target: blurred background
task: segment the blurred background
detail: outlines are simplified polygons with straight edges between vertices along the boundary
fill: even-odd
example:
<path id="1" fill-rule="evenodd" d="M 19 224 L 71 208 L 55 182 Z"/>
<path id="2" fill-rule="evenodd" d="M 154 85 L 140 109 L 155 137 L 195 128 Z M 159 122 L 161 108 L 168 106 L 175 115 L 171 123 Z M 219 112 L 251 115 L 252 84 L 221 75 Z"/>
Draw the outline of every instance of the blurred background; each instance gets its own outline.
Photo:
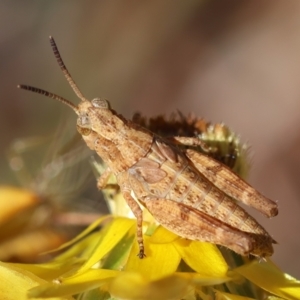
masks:
<path id="1" fill-rule="evenodd" d="M 64 61 L 73 77 L 86 97 L 90 99 L 100 95 L 109 99 L 114 109 L 129 118 L 137 111 L 145 115 L 170 114 L 178 109 L 184 113 L 192 112 L 212 122 L 223 122 L 239 135 L 250 147 L 249 153 L 252 164 L 249 181 L 261 192 L 279 203 L 279 214 L 276 218 L 269 220 L 251 210 L 252 214 L 261 222 L 278 242 L 273 259 L 285 272 L 300 277 L 300 216 L 300 12 L 300 2 L 296 0 L 285 1 L 263 0 L 244 1 L 224 0 L 198 1 L 194 0 L 112 1 L 19 1 L 0 1 L 0 62 L 1 83 L 0 88 L 0 184 L 17 185 L 16 175 L 11 171 L 6 155 L 8 148 L 15 139 L 38 135 L 43 136 L 54 134 L 58 128 L 66 127 L 74 134 L 76 117 L 70 109 L 44 97 L 16 89 L 18 83 L 34 85 L 60 95 L 77 103 L 76 97 L 71 90 L 58 67 L 49 44 L 48 35 L 54 36 Z M 55 147 L 60 148 L 60 143 L 57 138 Z"/>

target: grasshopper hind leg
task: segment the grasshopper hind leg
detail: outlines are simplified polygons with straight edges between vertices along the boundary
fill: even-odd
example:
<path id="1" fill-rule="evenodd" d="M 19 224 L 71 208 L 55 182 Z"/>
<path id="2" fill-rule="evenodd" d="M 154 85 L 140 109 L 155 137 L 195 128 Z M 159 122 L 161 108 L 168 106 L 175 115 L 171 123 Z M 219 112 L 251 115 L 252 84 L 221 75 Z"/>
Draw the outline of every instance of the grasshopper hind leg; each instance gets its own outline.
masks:
<path id="1" fill-rule="evenodd" d="M 152 198 L 147 198 L 142 200 L 149 211 L 160 224 L 181 237 L 192 240 L 196 240 L 204 242 L 208 242 L 224 246 L 245 257 L 255 251 L 256 242 L 252 235 L 232 227 L 215 218 L 209 216 L 199 211 L 193 209 L 181 203 L 166 199 Z"/>
<path id="2" fill-rule="evenodd" d="M 117 191 L 119 190 L 119 188 L 118 184 L 114 184 L 108 183 L 109 177 L 113 174 L 109 168 L 107 168 L 101 175 L 98 179 L 97 182 L 97 186 L 99 190 L 108 189 L 113 189 Z"/>

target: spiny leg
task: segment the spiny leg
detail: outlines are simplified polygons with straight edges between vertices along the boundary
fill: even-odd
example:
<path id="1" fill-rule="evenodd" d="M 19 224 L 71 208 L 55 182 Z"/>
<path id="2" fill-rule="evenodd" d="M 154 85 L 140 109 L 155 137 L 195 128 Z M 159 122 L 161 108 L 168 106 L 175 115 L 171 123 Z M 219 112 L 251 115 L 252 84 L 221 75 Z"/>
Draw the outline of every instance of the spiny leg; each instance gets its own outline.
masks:
<path id="1" fill-rule="evenodd" d="M 143 212 L 138 203 L 134 200 L 130 194 L 130 191 L 125 188 L 124 190 L 122 187 L 122 194 L 128 205 L 132 211 L 137 220 L 137 240 L 139 247 L 139 252 L 137 255 L 140 259 L 144 258 L 146 256 L 144 252 L 143 232 L 142 231 L 143 216 Z"/>

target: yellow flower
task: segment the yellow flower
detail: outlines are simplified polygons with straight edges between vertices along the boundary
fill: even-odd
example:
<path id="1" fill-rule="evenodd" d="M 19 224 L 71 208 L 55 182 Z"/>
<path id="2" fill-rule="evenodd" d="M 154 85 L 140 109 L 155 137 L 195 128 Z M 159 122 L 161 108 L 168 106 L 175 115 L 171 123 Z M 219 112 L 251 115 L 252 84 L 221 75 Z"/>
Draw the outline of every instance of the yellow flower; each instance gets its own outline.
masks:
<path id="1" fill-rule="evenodd" d="M 1 263 L 0 268 L 0 276 L 6 280 L 0 280 L 0 289 L 1 295 L 11 295 L 5 299 L 23 299 L 17 293 L 23 294 L 26 289 L 31 288 L 29 292 L 30 297 L 43 299 L 47 297 L 54 299 L 74 299 L 70 296 L 81 294 L 82 299 L 227 299 L 265 299 L 266 295 L 272 294 L 283 299 L 300 299 L 300 282 L 283 273 L 269 260 L 260 262 L 256 260 L 230 270 L 228 265 L 220 251 L 216 246 L 211 244 L 186 240 L 179 237 L 160 226 L 154 226 L 149 223 L 145 224 L 145 248 L 147 257 L 141 260 L 137 257 L 138 249 L 135 237 L 136 221 L 130 218 L 105 216 L 95 222 L 83 233 L 65 246 L 70 246 L 66 251 L 49 263 L 36 265 L 10 264 Z M 94 231 L 100 224 L 104 225 L 100 231 Z"/>

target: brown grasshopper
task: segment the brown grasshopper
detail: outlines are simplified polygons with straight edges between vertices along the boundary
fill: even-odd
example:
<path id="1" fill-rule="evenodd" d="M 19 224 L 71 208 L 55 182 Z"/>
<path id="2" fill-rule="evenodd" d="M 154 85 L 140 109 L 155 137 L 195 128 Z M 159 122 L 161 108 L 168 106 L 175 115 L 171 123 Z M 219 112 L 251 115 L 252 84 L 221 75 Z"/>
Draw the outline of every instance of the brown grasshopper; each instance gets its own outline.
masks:
<path id="1" fill-rule="evenodd" d="M 67 80 L 75 93 L 81 101 L 78 106 L 59 96 L 37 88 L 25 85 L 19 85 L 20 88 L 38 93 L 60 101 L 72 108 L 78 116 L 77 123 L 77 129 L 90 149 L 95 150 L 107 165 L 107 169 L 100 177 L 97 182 L 99 190 L 106 188 L 109 176 L 114 173 L 123 196 L 137 219 L 137 239 L 139 246 L 139 258 L 145 257 L 144 250 L 142 227 L 142 210 L 138 202 L 133 198 L 132 194 L 145 206 L 157 221 L 171 231 L 184 238 L 209 242 L 225 246 L 242 255 L 252 255 L 263 257 L 272 255 L 273 251 L 272 243 L 276 243 L 268 233 L 259 223 L 237 204 L 235 200 L 240 201 L 256 209 L 268 217 L 276 216 L 278 212 L 277 204 L 262 195 L 223 164 L 205 155 L 191 149 L 179 149 L 176 145 L 203 145 L 199 138 L 187 137 L 175 137 L 171 140 L 165 139 L 126 119 L 112 110 L 108 101 L 101 98 L 96 98 L 90 101 L 85 98 L 78 88 L 64 64 L 54 40 L 50 35 L 50 43 L 58 63 Z"/>

